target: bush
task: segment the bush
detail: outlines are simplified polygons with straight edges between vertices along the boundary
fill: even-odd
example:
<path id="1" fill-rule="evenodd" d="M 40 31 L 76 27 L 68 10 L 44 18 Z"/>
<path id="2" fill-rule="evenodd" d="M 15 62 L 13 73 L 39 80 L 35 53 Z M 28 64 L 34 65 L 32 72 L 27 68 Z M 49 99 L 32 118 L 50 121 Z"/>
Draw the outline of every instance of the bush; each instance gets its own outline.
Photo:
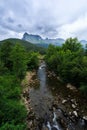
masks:
<path id="1" fill-rule="evenodd" d="M 83 84 L 82 83 L 80 89 L 83 94 L 86 95 L 87 95 L 87 85 Z"/>
<path id="2" fill-rule="evenodd" d="M 21 125 L 17 125 L 6 123 L 2 125 L 0 129 L 1 130 L 24 130 L 26 127 L 26 125 L 20 124 Z"/>
<path id="3" fill-rule="evenodd" d="M 38 57 L 38 53 L 34 52 L 29 52 L 27 58 L 28 56 L 27 61 L 28 61 L 27 64 L 29 70 L 36 69 L 38 68 L 39 62 Z"/>
<path id="4" fill-rule="evenodd" d="M 76 86 L 76 87 L 80 87 L 80 83 L 86 84 L 87 86 L 87 55 L 86 57 L 85 51 L 82 47 L 82 46 L 77 39 L 78 38 L 70 38 L 66 40 L 64 44 L 60 47 L 56 47 L 52 45 L 49 46 L 46 54 L 45 58 L 48 68 L 56 73 L 61 79 L 62 80 L 66 83 L 70 83 Z M 86 87 L 82 87 L 81 90 L 86 89 Z"/>
<path id="5" fill-rule="evenodd" d="M 21 88 L 19 84 L 19 81 L 18 83 L 14 76 L 10 75 L 6 75 L 4 76 L 0 76 L 0 126 L 2 126 L 2 122 L 3 123 L 3 127 L 0 128 L 3 129 L 1 130 L 5 129 L 6 126 L 8 126 L 7 129 L 7 130 L 9 129 L 10 130 L 10 127 L 16 129 L 20 128 L 21 130 L 22 128 L 22 126 L 24 125 L 25 120 L 27 113 L 25 108 L 20 102 Z M 14 125 L 9 125 L 12 122 L 14 122 Z M 22 124 L 23 124 L 23 125 L 19 125 Z M 5 123 L 5 127 L 4 125 Z M 7 123 L 9 124 L 6 124 Z M 15 125 L 17 126 L 14 126 Z"/>

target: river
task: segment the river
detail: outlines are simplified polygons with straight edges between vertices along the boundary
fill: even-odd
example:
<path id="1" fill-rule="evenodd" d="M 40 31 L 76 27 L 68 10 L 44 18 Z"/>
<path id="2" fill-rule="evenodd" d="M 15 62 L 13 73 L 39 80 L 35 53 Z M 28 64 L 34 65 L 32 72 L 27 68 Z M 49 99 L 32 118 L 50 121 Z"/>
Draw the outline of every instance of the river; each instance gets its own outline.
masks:
<path id="1" fill-rule="evenodd" d="M 40 82 L 40 85 L 36 87 L 32 87 L 29 92 L 29 96 L 31 101 L 31 105 L 36 116 L 40 121 L 40 126 L 36 129 L 41 130 L 87 130 L 87 121 L 80 116 L 80 112 L 78 111 L 83 111 L 82 107 L 81 106 L 81 110 L 78 110 L 79 105 L 77 103 L 79 99 L 77 95 L 77 97 L 72 95 L 72 93 L 69 89 L 65 88 L 64 84 L 59 81 L 55 76 L 49 76 L 46 70 L 46 65 L 44 61 L 40 64 L 40 65 L 37 72 L 37 77 Z M 77 91 L 76 93 L 78 93 Z"/>

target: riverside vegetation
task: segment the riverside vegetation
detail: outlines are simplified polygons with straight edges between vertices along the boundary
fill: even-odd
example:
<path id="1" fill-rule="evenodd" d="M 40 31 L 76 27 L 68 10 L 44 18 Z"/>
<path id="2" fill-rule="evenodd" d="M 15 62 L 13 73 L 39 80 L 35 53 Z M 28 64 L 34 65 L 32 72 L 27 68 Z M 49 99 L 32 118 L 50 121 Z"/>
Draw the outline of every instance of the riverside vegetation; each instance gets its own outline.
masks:
<path id="1" fill-rule="evenodd" d="M 36 69 L 38 68 L 39 61 L 38 56 L 39 54 L 40 53 L 31 51 L 32 49 L 28 51 L 22 45 L 18 43 L 13 44 L 13 43 L 9 41 L 5 41 L 0 47 L 0 130 L 23 130 L 27 128 L 26 123 L 27 111 L 24 104 L 21 99 L 22 89 L 21 82 L 25 75 L 26 75 L 26 71 Z M 84 95 L 84 98 L 86 98 L 87 92 L 87 48 L 84 49 L 81 44 L 80 44 L 76 38 L 72 39 L 73 38 L 70 38 L 65 41 L 65 42 L 61 47 L 50 45 L 49 46 L 46 53 L 45 58 L 45 60 L 49 70 L 55 72 L 56 76 L 59 76 L 59 80 L 60 79 L 65 83 L 70 83 L 75 86 L 76 86 L 78 90 L 79 88 Z"/>
<path id="2" fill-rule="evenodd" d="M 20 44 L 19 43 L 15 44 L 12 43 L 8 41 L 8 42 L 3 43 L 0 48 L 0 130 L 22 130 L 26 129 L 26 121 L 27 111 L 22 100 L 21 101 L 21 97 L 22 91 L 21 82 L 24 77 L 26 73 L 26 71 L 30 69 L 30 70 L 35 69 L 38 67 L 38 53 L 34 52 L 27 52 L 24 47 Z"/>
<path id="3" fill-rule="evenodd" d="M 87 45 L 84 49 L 81 44 L 78 40 L 77 38 L 70 38 L 66 40 L 64 44 L 60 47 L 58 47 L 51 45 L 49 47 L 46 54 L 46 57 L 45 57 L 48 68 L 52 71 L 54 71 L 57 76 L 59 76 L 60 79 L 65 83 L 70 83 L 80 89 L 84 94 L 85 96 L 87 93 Z"/>

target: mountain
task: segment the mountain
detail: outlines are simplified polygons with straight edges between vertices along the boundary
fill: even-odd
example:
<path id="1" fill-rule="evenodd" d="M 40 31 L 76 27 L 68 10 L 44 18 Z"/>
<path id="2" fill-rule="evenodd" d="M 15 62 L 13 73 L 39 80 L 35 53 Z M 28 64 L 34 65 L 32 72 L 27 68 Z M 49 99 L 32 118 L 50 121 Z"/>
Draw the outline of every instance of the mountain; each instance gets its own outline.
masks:
<path id="1" fill-rule="evenodd" d="M 44 39 L 40 36 L 38 35 L 34 35 L 26 33 L 25 32 L 22 39 L 26 41 L 28 41 L 34 44 L 36 44 L 43 47 L 47 48 L 49 44 L 52 44 L 57 46 L 61 46 L 65 41 L 65 40 L 61 38 L 53 39 L 47 39 L 49 38 Z"/>
<path id="2" fill-rule="evenodd" d="M 46 52 L 46 49 L 39 46 L 31 43 L 27 41 L 19 39 L 14 38 L 11 38 L 7 39 L 0 41 L 0 45 L 7 42 L 10 42 L 14 44 L 18 43 L 24 46 L 27 51 L 33 51 L 42 53 L 42 54 Z"/>
<path id="3" fill-rule="evenodd" d="M 43 39 L 38 35 L 34 35 L 26 33 L 25 32 L 22 39 L 30 42 L 35 42 L 38 41 Z"/>
<path id="4" fill-rule="evenodd" d="M 81 40 L 80 43 L 83 45 L 84 49 L 87 43 L 87 41 L 85 40 Z"/>

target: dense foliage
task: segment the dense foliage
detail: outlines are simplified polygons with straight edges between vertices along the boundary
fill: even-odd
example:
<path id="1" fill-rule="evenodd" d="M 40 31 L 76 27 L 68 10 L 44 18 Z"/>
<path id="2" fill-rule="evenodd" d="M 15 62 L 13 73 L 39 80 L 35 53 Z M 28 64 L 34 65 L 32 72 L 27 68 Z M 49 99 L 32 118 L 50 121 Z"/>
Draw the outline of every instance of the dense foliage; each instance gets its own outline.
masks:
<path id="1" fill-rule="evenodd" d="M 82 46 L 77 39 L 78 38 L 70 38 L 66 40 L 64 44 L 60 47 L 56 47 L 52 45 L 50 45 L 47 51 L 46 56 L 45 58 L 49 69 L 53 71 L 58 75 L 59 75 L 62 80 L 67 83 L 70 83 L 76 86 L 76 87 L 80 87 L 82 91 L 87 92 L 87 52 Z"/>
<path id="2" fill-rule="evenodd" d="M 26 127 L 25 121 L 26 117 L 27 114 L 26 109 L 21 100 L 21 95 L 22 91 L 21 82 L 22 78 L 25 76 L 27 69 L 35 69 L 38 65 L 38 53 L 34 52 L 27 52 L 24 47 L 20 44 L 18 43 L 14 44 L 10 42 L 4 42 L 0 47 L 0 130 L 24 130 Z"/>
<path id="3" fill-rule="evenodd" d="M 32 70 L 33 69 L 37 69 L 38 67 L 39 60 L 38 57 L 39 53 L 36 53 L 31 51 L 28 53 L 27 54 L 28 59 L 27 57 L 27 63 L 28 69 Z"/>
<path id="4" fill-rule="evenodd" d="M 20 82 L 19 84 L 17 80 L 14 76 L 8 75 L 2 75 L 4 76 L 0 76 L 0 130 L 24 130 L 24 129 L 26 126 L 24 122 L 24 121 L 26 117 L 26 110 L 24 106 L 24 104 L 23 106 L 20 102 L 20 97 L 21 93 Z"/>
<path id="5" fill-rule="evenodd" d="M 45 54 L 46 52 L 46 48 L 40 47 L 39 45 L 33 44 L 27 41 L 19 39 L 13 38 L 9 38 L 11 39 L 5 39 L 7 40 L 0 41 L 0 45 L 4 43 L 5 43 L 9 42 L 14 44 L 18 43 L 25 47 L 26 50 L 29 51 L 40 52 L 38 53 Z"/>

